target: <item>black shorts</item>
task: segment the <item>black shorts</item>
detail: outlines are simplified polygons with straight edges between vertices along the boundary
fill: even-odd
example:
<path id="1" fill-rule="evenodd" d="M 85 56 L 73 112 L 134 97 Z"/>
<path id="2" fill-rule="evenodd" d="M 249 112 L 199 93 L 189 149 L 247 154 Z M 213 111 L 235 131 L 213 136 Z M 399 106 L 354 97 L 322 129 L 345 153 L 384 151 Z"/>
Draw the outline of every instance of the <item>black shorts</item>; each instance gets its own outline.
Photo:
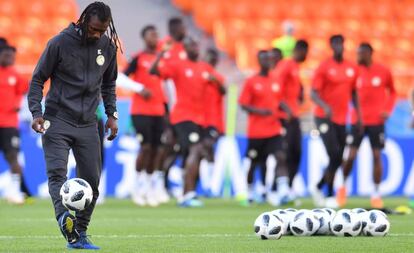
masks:
<path id="1" fill-rule="evenodd" d="M 150 144 L 154 146 L 159 146 L 162 142 L 162 135 L 165 129 L 165 121 L 163 116 L 159 116 L 137 115 L 132 115 L 132 120 L 137 136 L 138 141 L 142 144 Z"/>
<path id="2" fill-rule="evenodd" d="M 203 138 L 206 138 L 216 140 L 220 137 L 220 133 L 217 128 L 212 126 L 208 126 L 208 127 L 203 128 Z"/>
<path id="3" fill-rule="evenodd" d="M 278 135 L 279 136 L 274 136 L 266 138 L 249 138 L 248 141 L 248 146 L 246 154 L 246 157 L 248 157 L 253 160 L 257 159 L 258 160 L 266 160 L 268 156 L 268 155 L 276 153 L 278 151 L 285 151 L 286 149 L 286 144 L 285 140 L 282 136 Z"/>
<path id="4" fill-rule="evenodd" d="M 190 146 L 198 143 L 202 140 L 203 134 L 203 130 L 201 126 L 191 121 L 184 121 L 173 125 L 174 132 L 176 136 L 180 149 L 181 154 L 185 154 L 187 153 Z"/>
<path id="5" fill-rule="evenodd" d="M 363 140 L 364 136 L 368 136 L 372 148 L 384 149 L 385 145 L 385 129 L 383 124 L 379 125 L 365 126 L 362 134 L 354 124 L 351 128 L 351 132 L 348 136 L 347 138 L 347 142 L 350 146 L 358 148 Z"/>
<path id="6" fill-rule="evenodd" d="M 0 151 L 7 153 L 13 151 L 18 152 L 20 149 L 20 139 L 19 132 L 17 128 L 0 128 Z"/>

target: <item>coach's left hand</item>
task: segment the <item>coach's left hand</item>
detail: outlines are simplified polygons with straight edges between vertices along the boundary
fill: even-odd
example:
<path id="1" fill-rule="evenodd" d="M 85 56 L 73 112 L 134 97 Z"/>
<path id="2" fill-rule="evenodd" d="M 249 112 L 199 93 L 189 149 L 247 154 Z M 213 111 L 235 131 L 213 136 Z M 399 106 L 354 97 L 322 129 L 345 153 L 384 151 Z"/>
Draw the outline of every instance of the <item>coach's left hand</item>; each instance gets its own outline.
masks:
<path id="1" fill-rule="evenodd" d="M 118 131 L 118 127 L 117 120 L 114 118 L 110 116 L 107 120 L 105 126 L 105 133 L 107 134 L 109 129 L 111 130 L 110 134 L 107 139 L 107 140 L 111 141 L 115 139 L 117 135 Z"/>

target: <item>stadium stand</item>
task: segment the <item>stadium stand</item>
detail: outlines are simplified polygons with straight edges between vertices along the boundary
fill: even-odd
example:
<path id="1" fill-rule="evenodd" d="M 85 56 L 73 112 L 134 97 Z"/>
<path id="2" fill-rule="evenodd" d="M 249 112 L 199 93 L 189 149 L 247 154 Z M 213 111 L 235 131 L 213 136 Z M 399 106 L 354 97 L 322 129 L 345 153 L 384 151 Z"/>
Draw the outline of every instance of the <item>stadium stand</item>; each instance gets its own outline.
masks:
<path id="1" fill-rule="evenodd" d="M 286 20 L 292 21 L 296 27 L 295 37 L 309 39 L 311 48 L 309 58 L 305 65 L 308 74 L 316 67 L 319 62 L 327 56 L 327 38 L 334 33 L 343 33 L 346 37 L 347 57 L 355 60 L 355 48 L 361 41 L 370 41 L 376 51 L 375 56 L 378 61 L 386 63 L 391 66 L 396 79 L 398 95 L 405 96 L 414 81 L 414 76 L 411 71 L 414 61 L 414 53 L 412 41 L 414 37 L 414 3 L 409 0 L 400 0 L 397 5 L 393 0 L 374 0 L 370 1 L 348 0 L 317 0 L 313 1 L 299 0 L 286 1 L 282 0 L 264 0 L 260 1 L 242 0 L 229 0 L 225 1 L 215 0 L 204 1 L 200 0 L 173 0 L 174 4 L 187 13 L 191 13 L 197 25 L 207 33 L 213 35 L 219 48 L 235 59 L 240 68 L 246 70 L 256 68 L 255 55 L 257 49 L 269 48 L 272 38 L 282 35 L 281 26 L 282 22 Z"/>

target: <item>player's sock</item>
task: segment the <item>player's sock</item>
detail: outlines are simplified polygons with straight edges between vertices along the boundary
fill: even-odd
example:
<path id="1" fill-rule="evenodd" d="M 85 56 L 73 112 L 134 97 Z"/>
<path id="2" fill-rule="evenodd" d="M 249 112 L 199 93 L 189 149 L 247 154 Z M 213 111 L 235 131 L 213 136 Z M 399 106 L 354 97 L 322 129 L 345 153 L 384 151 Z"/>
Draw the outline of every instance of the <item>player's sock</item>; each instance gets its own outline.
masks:
<path id="1" fill-rule="evenodd" d="M 380 190 L 380 184 L 375 184 L 374 186 L 374 190 L 371 197 L 375 198 L 379 198 L 381 197 Z"/>
<path id="2" fill-rule="evenodd" d="M 253 184 L 249 184 L 248 187 L 248 199 L 249 201 L 253 201 L 254 197 L 254 189 Z"/>
<path id="3" fill-rule="evenodd" d="M 286 176 L 282 176 L 284 177 L 279 177 L 276 179 L 277 183 L 278 193 L 280 201 L 280 204 L 286 204 L 289 200 L 289 189 L 290 191 L 289 184 L 289 178 Z"/>
<path id="4" fill-rule="evenodd" d="M 9 202 L 13 204 L 24 204 L 24 196 L 20 189 L 21 178 L 19 174 L 12 173 L 11 176 L 11 185 L 9 189 L 7 190 L 6 194 L 6 198 L 8 201 Z"/>

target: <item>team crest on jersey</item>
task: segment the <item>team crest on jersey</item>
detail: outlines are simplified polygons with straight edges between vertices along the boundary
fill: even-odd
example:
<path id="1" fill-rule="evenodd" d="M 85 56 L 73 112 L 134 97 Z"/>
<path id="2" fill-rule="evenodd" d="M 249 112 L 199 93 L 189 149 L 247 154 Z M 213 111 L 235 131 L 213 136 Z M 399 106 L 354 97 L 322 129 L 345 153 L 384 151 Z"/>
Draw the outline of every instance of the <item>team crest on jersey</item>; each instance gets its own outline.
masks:
<path id="1" fill-rule="evenodd" d="M 8 79 L 8 84 L 11 86 L 15 86 L 17 82 L 17 78 L 14 76 L 10 76 Z"/>
<path id="2" fill-rule="evenodd" d="M 100 66 L 102 66 L 105 62 L 105 57 L 102 55 L 98 55 L 96 59 L 96 63 Z"/>
<path id="3" fill-rule="evenodd" d="M 279 84 L 277 83 L 273 83 L 271 87 L 272 91 L 276 93 L 277 92 L 279 92 L 280 88 Z"/>
<path id="4" fill-rule="evenodd" d="M 179 58 L 182 60 L 184 60 L 188 57 L 187 56 L 185 51 L 181 51 L 179 54 Z"/>
<path id="5" fill-rule="evenodd" d="M 205 72 L 202 72 L 202 78 L 207 80 L 209 76 L 209 73 L 207 71 L 203 71 Z"/>
<path id="6" fill-rule="evenodd" d="M 348 77 L 352 77 L 356 74 L 355 73 L 354 69 L 350 68 L 347 68 L 346 73 L 346 74 Z"/>
<path id="7" fill-rule="evenodd" d="M 190 69 L 186 69 L 185 72 L 186 77 L 192 77 L 193 75 L 193 71 Z"/>
<path id="8" fill-rule="evenodd" d="M 376 87 L 380 86 L 381 82 L 381 78 L 377 76 L 373 78 L 372 77 L 371 84 L 372 82 L 372 86 Z"/>

